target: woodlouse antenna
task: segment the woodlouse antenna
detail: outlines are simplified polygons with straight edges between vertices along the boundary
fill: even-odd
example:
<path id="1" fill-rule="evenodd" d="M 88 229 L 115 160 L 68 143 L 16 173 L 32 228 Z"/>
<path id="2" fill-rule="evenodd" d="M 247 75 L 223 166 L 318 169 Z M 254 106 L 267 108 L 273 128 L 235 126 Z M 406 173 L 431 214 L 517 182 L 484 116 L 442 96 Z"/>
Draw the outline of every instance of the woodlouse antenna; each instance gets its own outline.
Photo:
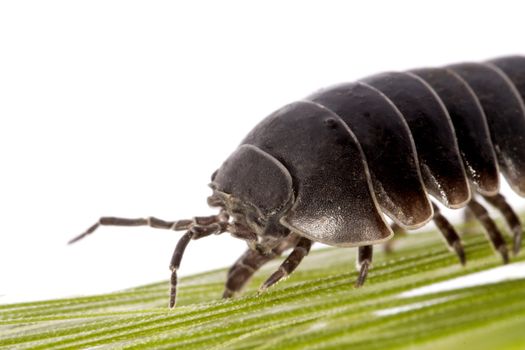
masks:
<path id="1" fill-rule="evenodd" d="M 72 244 L 82 239 L 91 234 L 100 226 L 123 226 L 127 227 L 140 226 L 148 226 L 153 228 L 173 230 L 176 231 L 188 230 L 193 225 L 204 225 L 209 222 L 211 223 L 217 221 L 218 215 L 214 216 L 196 217 L 190 220 L 167 221 L 159 219 L 155 217 L 135 218 L 105 217 L 101 217 L 98 222 L 91 226 L 83 233 L 70 240 L 67 244 Z"/>
<path id="2" fill-rule="evenodd" d="M 214 234 L 219 234 L 228 231 L 235 233 L 237 228 L 240 232 L 236 237 L 248 240 L 253 240 L 254 238 L 243 233 L 239 225 L 229 225 L 229 215 L 222 209 L 218 215 L 195 217 L 190 220 L 167 221 L 154 217 L 136 218 L 102 217 L 93 225 L 84 232 L 78 236 L 69 241 L 68 244 L 74 243 L 93 233 L 99 226 L 123 226 L 127 227 L 136 226 L 148 226 L 154 228 L 178 231 L 187 230 L 186 232 L 179 240 L 174 251 L 170 264 L 171 276 L 170 299 L 169 305 L 172 309 L 176 303 L 177 281 L 177 271 L 180 266 L 184 251 L 190 240 L 199 239 Z"/>

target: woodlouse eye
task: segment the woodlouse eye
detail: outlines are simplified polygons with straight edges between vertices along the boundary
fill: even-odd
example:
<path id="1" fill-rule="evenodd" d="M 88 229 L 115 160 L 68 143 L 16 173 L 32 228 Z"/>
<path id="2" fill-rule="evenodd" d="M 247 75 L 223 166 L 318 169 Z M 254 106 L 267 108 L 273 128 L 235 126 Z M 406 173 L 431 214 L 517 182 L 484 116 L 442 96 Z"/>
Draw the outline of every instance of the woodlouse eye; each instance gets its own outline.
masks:
<path id="1" fill-rule="evenodd" d="M 331 118 L 328 118 L 324 120 L 324 124 L 328 126 L 326 127 L 333 128 L 331 129 L 337 128 L 337 123 L 335 119 Z"/>

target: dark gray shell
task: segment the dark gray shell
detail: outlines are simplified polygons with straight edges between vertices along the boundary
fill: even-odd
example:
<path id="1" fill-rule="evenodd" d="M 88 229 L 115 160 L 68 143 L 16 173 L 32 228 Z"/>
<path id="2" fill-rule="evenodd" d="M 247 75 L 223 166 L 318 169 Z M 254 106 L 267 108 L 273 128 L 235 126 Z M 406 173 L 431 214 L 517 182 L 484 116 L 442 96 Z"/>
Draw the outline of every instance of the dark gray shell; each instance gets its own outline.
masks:
<path id="1" fill-rule="evenodd" d="M 411 71 L 428 83 L 437 94 L 444 104 L 452 121 L 457 137 L 459 149 L 465 165 L 467 176 L 478 192 L 484 195 L 495 195 L 499 189 L 499 179 L 497 161 L 490 135 L 485 115 L 478 99 L 468 84 L 458 75 L 452 71 L 442 68 L 428 68 Z"/>
<path id="2" fill-rule="evenodd" d="M 496 66 L 503 71 L 505 75 L 509 78 L 519 93 L 523 101 L 525 101 L 525 56 L 510 56 L 492 60 L 488 62 Z"/>
<path id="3" fill-rule="evenodd" d="M 525 197 L 525 111 L 521 97 L 516 88 L 510 80 L 499 68 L 491 64 L 466 63 L 448 66 L 458 74 L 469 84 L 476 94 L 484 110 L 501 171 L 513 189 L 513 190 Z"/>
<path id="4" fill-rule="evenodd" d="M 255 209 L 256 214 L 286 231 L 290 230 L 311 240 L 337 246 L 362 246 L 382 242 L 393 234 L 382 215 L 382 210 L 398 223 L 407 227 L 417 227 L 430 219 L 432 211 L 426 191 L 451 208 L 464 207 L 470 200 L 470 183 L 479 194 L 490 196 L 498 193 L 498 170 L 502 172 L 517 193 L 525 196 L 525 109 L 523 101 L 525 94 L 525 57 L 513 56 L 493 60 L 485 64 L 462 64 L 433 69 L 421 69 L 403 73 L 386 73 L 366 78 L 358 83 L 337 85 L 320 91 L 308 97 L 306 101 L 295 102 L 276 111 L 256 126 L 242 142 L 238 149 L 227 159 L 212 179 L 212 187 L 233 202 L 242 204 L 234 209 L 243 216 L 245 206 Z M 260 232 L 266 234 L 277 226 Z"/>
<path id="5" fill-rule="evenodd" d="M 354 135 L 342 120 L 333 112 L 315 103 L 303 101 L 291 104 L 280 109 L 265 119 L 252 130 L 242 143 L 252 145 L 273 156 L 289 170 L 294 184 L 295 201 L 292 207 L 281 219 L 281 223 L 295 232 L 316 241 L 332 245 L 347 246 L 376 243 L 389 238 L 392 233 L 379 211 L 370 181 L 367 165 L 361 148 Z M 270 188 L 257 188 L 257 190 L 268 192 Z"/>
<path id="6" fill-rule="evenodd" d="M 423 80 L 412 74 L 392 72 L 372 76 L 361 80 L 376 88 L 387 96 L 401 112 L 408 124 L 415 142 L 424 182 L 429 193 L 441 201 L 446 207 L 455 208 L 464 206 L 470 199 L 470 193 L 468 182 L 460 156 L 455 133 L 448 113 L 437 95 Z"/>
<path id="7" fill-rule="evenodd" d="M 410 228 L 414 228 L 422 226 L 432 218 L 433 211 L 422 182 L 414 144 L 409 128 L 397 108 L 381 93 L 375 89 L 362 83 L 351 83 L 338 85 L 318 92 L 306 98 L 324 106 L 339 115 L 354 133 L 364 152 L 371 175 L 373 187 L 381 208 L 394 220 L 403 226 Z M 381 145 L 380 151 L 377 145 Z"/>

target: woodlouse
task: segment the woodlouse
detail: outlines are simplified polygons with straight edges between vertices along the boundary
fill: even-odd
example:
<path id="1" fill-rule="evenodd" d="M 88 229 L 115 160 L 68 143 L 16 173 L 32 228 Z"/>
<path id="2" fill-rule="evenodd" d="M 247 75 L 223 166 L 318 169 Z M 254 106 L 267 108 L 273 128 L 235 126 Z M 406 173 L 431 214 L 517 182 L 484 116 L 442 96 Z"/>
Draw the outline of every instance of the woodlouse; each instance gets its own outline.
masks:
<path id="1" fill-rule="evenodd" d="M 249 248 L 228 271 L 224 297 L 231 297 L 240 290 L 260 267 L 289 248 L 294 248 L 275 273 L 260 288 L 264 290 L 291 273 L 308 253 L 313 241 L 335 246 L 358 246 L 358 287 L 364 283 L 372 260 L 373 245 L 391 239 L 394 230 L 419 228 L 432 219 L 462 263 L 466 260 L 460 237 L 453 227 L 429 198 L 429 194 L 448 208 L 467 207 L 483 226 L 490 241 L 505 263 L 510 259 L 503 236 L 476 197 L 482 197 L 502 213 L 513 233 L 515 255 L 519 252 L 522 236 L 521 222 L 499 191 L 499 171 L 505 177 L 514 191 L 525 197 L 525 106 L 525 57 L 511 56 L 480 63 L 464 63 L 444 67 L 378 74 L 355 82 L 329 87 L 281 108 L 260 122 L 245 138 L 233 153 L 212 176 L 213 193 L 208 199 L 209 206 L 221 208 L 218 215 L 175 221 L 165 221 L 153 217 L 133 219 L 104 217 L 69 243 L 74 242 L 93 232 L 101 225 L 132 226 L 147 225 L 156 228 L 186 231 L 176 246 L 170 265 L 171 277 L 170 308 L 175 305 L 178 269 L 185 249 L 190 240 L 227 232 L 247 242 Z M 386 224 L 383 212 L 393 221 L 392 227 Z"/>

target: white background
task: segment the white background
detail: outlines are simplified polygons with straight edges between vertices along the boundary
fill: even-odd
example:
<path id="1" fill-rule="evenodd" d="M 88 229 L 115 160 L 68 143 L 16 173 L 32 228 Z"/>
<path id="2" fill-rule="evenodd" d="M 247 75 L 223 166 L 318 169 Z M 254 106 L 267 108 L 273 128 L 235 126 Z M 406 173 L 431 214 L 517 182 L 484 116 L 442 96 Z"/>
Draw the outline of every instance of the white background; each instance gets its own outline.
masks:
<path id="1" fill-rule="evenodd" d="M 243 136 L 263 117 L 283 105 L 330 84 L 352 80 L 385 70 L 398 70 L 470 60 L 481 60 L 508 54 L 524 53 L 524 6 L 518 1 L 351 1 L 285 1 L 238 2 L 224 1 L 82 1 L 0 1 L 0 274 L 0 303 L 110 291 L 165 279 L 169 276 L 168 264 L 179 233 L 142 228 L 103 228 L 78 245 L 66 246 L 67 241 L 87 228 L 101 215 L 132 217 L 151 215 L 171 219 L 213 214 L 206 204 L 210 175 L 234 149 Z M 244 244 L 226 235 L 190 243 L 182 265 L 182 275 L 231 264 L 244 249 Z"/>

